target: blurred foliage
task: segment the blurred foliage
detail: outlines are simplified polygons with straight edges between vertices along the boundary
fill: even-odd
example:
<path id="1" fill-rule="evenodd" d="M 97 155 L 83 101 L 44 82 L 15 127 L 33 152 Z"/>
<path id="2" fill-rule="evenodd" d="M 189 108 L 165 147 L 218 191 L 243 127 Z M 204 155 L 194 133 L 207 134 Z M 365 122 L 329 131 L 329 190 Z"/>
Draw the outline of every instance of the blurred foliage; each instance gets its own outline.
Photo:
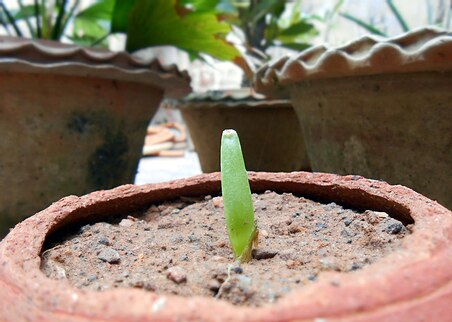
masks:
<path id="1" fill-rule="evenodd" d="M 201 54 L 206 54 L 221 60 L 234 60 L 240 57 L 239 51 L 231 44 L 225 40 L 226 36 L 231 30 L 230 25 L 219 20 L 216 11 L 209 6 L 207 1 L 195 1 L 157 0 L 117 0 L 113 13 L 111 29 L 113 33 L 120 32 L 127 34 L 126 50 L 133 51 L 152 46 L 172 45 L 187 52 L 194 58 L 199 58 Z M 200 10 L 192 10 L 192 3 L 199 6 Z"/>
<path id="2" fill-rule="evenodd" d="M 90 45 L 95 41 L 101 42 L 103 36 L 108 33 L 109 24 L 115 0 L 100 0 L 96 1 L 89 7 L 83 10 L 80 9 L 80 0 L 71 1 L 65 0 L 56 0 L 52 1 L 40 0 L 34 0 L 33 4 L 24 5 L 23 0 L 18 0 L 14 10 L 10 8 L 2 1 L 0 1 L 0 24 L 8 35 L 23 37 L 30 37 L 34 39 L 44 39 L 60 41 L 65 37 L 80 45 Z M 72 28 L 68 27 L 72 24 Z"/>
<path id="3" fill-rule="evenodd" d="M 446 29 L 450 29 L 451 11 L 452 7 L 447 3 L 440 3 L 440 6 L 445 4 L 445 8 L 438 8 L 439 14 L 437 20 L 433 19 L 433 5 L 431 1 L 427 0 L 426 2 L 426 6 L 428 18 L 428 24 L 431 25 Z M 363 28 L 368 32 L 372 34 L 378 35 L 387 37 L 389 35 L 386 32 L 377 26 L 360 18 L 345 12 L 341 12 L 339 15 Z M 386 0 L 386 4 L 394 16 L 400 27 L 403 32 L 411 31 L 411 29 L 404 16 L 399 9 L 392 0 Z M 342 5 L 342 0 L 339 4 Z"/>

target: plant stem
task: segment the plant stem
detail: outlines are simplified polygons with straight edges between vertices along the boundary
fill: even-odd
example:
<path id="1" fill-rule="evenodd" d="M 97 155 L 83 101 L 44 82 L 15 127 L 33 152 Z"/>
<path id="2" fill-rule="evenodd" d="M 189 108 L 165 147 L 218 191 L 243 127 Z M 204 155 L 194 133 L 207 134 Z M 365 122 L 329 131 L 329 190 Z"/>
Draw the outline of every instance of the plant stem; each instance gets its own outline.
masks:
<path id="1" fill-rule="evenodd" d="M 62 0 L 61 4 L 60 4 L 58 13 L 56 21 L 52 31 L 51 38 L 53 40 L 58 40 L 61 38 L 62 34 L 62 30 L 63 20 L 65 16 L 66 10 L 67 0 Z"/>
<path id="2" fill-rule="evenodd" d="M 108 37 L 111 33 L 109 31 L 108 33 L 94 41 L 90 44 L 90 47 L 94 47 L 100 43 Z"/>
<path id="3" fill-rule="evenodd" d="M 34 37 L 35 39 L 36 33 L 30 21 L 28 16 L 25 15 L 24 18 L 25 22 L 30 33 L 33 39 Z M 18 3 L 21 10 L 24 11 L 25 5 L 24 7 L 23 2 L 22 0 L 18 0 Z"/>
<path id="4" fill-rule="evenodd" d="M 408 25 L 393 2 L 392 0 L 386 0 L 387 5 L 389 6 L 392 12 L 395 16 L 403 31 L 406 32 L 410 29 Z"/>
<path id="5" fill-rule="evenodd" d="M 74 4 L 69 11 L 68 15 L 65 17 L 62 28 L 61 33 L 62 34 L 64 34 L 67 27 L 67 25 L 69 21 L 72 17 L 74 17 L 75 12 L 79 6 L 80 2 L 80 0 L 76 0 Z"/>
<path id="6" fill-rule="evenodd" d="M 36 30 L 37 38 L 40 39 L 42 38 L 42 34 L 40 16 L 40 5 L 38 1 L 39 0 L 34 0 L 34 11 L 36 22 Z"/>
<path id="7" fill-rule="evenodd" d="M 14 18 L 2 0 L 0 3 L 0 8 L 1 6 L 9 22 L 13 27 L 14 31 L 15 29 L 16 34 L 18 37 L 22 37 L 22 33 L 18 27 Z"/>

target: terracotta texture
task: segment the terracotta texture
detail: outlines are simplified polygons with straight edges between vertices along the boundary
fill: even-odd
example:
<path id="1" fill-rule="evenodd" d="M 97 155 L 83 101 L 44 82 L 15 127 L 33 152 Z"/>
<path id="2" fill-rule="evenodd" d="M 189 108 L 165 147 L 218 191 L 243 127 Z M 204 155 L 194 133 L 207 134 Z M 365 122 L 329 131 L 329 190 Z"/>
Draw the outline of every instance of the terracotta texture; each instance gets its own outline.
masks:
<path id="1" fill-rule="evenodd" d="M 194 297 L 186 298 L 168 295 L 159 295 L 137 289 L 120 289 L 98 292 L 75 289 L 63 280 L 49 280 L 40 270 L 40 253 L 46 238 L 52 233 L 67 226 L 100 220 L 106 216 L 136 210 L 148 205 L 179 196 L 218 194 L 220 190 L 220 174 L 215 173 L 162 184 L 139 186 L 126 185 L 107 191 L 100 191 L 81 197 L 69 196 L 18 225 L 0 244 L 0 312 L 4 321 L 234 321 L 311 321 L 317 319 L 338 321 L 450 321 L 452 291 L 452 212 L 407 188 L 354 176 L 343 177 L 329 174 L 296 172 L 290 174 L 250 173 L 251 189 L 257 193 L 269 189 L 280 192 L 291 192 L 312 198 L 330 201 L 353 207 L 384 211 L 405 222 L 415 222 L 413 233 L 402 240 L 402 248 L 369 267 L 351 274 L 329 273 L 319 275 L 319 281 L 295 291 L 275 304 L 256 309 L 237 307 L 209 298 Z"/>
<path id="2" fill-rule="evenodd" d="M 162 68 L 158 63 L 141 63 L 124 53 L 102 52 L 48 42 L 40 43 L 24 40 L 0 38 L 0 176 L 2 180 L 0 188 L 0 238 L 6 233 L 6 229 L 24 218 L 46 207 L 63 196 L 74 194 L 80 195 L 96 190 L 133 182 L 137 164 L 140 157 L 147 126 L 167 88 L 174 82 L 174 87 L 185 93 L 189 87 L 187 76 L 175 70 Z"/>
<path id="3" fill-rule="evenodd" d="M 188 127 L 196 150 L 198 154 L 203 172 L 214 172 L 220 170 L 219 154 L 222 130 L 230 128 L 235 129 L 239 134 L 242 148 L 246 162 L 247 169 L 254 171 L 282 171 L 286 172 L 310 169 L 302 134 L 296 115 L 290 102 L 286 100 L 266 100 L 263 96 L 245 89 L 240 90 L 213 92 L 195 96 L 181 102 L 177 106 L 181 111 L 184 119 Z"/>
<path id="4" fill-rule="evenodd" d="M 286 56 L 265 65 L 258 70 L 254 78 L 254 85 L 258 92 L 280 96 L 287 91 L 288 86 L 307 80 L 330 78 L 339 78 L 362 75 L 394 74 L 413 72 L 425 72 L 434 71 L 441 72 L 452 69 L 452 33 L 434 28 L 422 28 L 396 37 L 387 39 L 376 36 L 365 36 L 341 47 L 331 48 L 325 45 L 315 46 L 302 52 L 295 57 Z"/>
<path id="5" fill-rule="evenodd" d="M 452 34 L 432 29 L 422 29 L 396 38 L 384 40 L 366 37 L 345 46 L 333 49 L 319 47 L 303 52 L 293 59 L 285 58 L 260 70 L 256 79 L 256 87 L 265 92 L 281 91 L 281 96 L 289 93 L 301 125 L 308 153 L 313 170 L 343 174 L 357 174 L 376 179 L 382 179 L 394 184 L 403 184 L 435 200 L 452 209 L 452 166 L 452 110 L 449 105 L 452 100 Z"/>

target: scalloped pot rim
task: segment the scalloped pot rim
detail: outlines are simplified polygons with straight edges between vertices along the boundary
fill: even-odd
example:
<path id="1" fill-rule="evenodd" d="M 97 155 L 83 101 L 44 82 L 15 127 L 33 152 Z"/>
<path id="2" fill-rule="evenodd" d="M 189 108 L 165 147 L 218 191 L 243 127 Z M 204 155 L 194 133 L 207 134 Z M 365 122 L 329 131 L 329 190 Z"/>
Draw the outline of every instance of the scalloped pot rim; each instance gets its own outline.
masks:
<path id="1" fill-rule="evenodd" d="M 332 48 L 322 45 L 313 47 L 304 51 L 293 57 L 288 55 L 262 66 L 256 73 L 254 79 L 254 85 L 257 92 L 272 94 L 288 86 L 307 80 L 380 74 L 434 71 L 447 71 L 452 70 L 452 33 L 435 28 L 421 28 L 395 37 L 386 39 L 381 37 L 371 36 L 365 36 L 340 47 Z"/>
<path id="2" fill-rule="evenodd" d="M 185 71 L 181 71 L 174 65 L 163 66 L 156 60 L 146 61 L 125 52 L 112 52 L 105 50 L 86 48 L 49 41 L 34 40 L 4 36 L 0 38 L 0 72 L 16 72 L 88 77 L 134 82 L 151 85 L 163 89 L 169 97 L 179 98 L 185 96 L 191 91 L 189 74 Z"/>
<path id="3" fill-rule="evenodd" d="M 303 321 L 321 318 L 345 321 L 392 321 L 401 319 L 407 321 L 445 321 L 451 316 L 452 284 L 452 212 L 433 201 L 403 186 L 392 186 L 384 182 L 366 179 L 359 176 L 342 176 L 318 173 L 295 172 L 291 173 L 249 173 L 251 189 L 256 192 L 271 189 L 278 192 L 291 192 L 310 197 L 387 212 L 395 217 L 408 221 L 415 219 L 414 232 L 403 239 L 401 248 L 367 268 L 348 274 L 330 272 L 320 275 L 317 282 L 295 290 L 280 301 L 260 308 L 236 307 L 226 302 L 197 296 L 187 298 L 171 295 L 161 295 L 137 289 L 117 289 L 100 292 L 77 289 L 70 285 L 68 281 L 48 279 L 40 270 L 40 253 L 47 236 L 62 227 L 76 223 L 81 224 L 87 220 L 99 221 L 109 215 L 123 213 L 182 195 L 191 196 L 220 193 L 220 173 L 212 173 L 166 183 L 139 186 L 127 185 L 106 191 L 99 191 L 80 197 L 72 196 L 66 197 L 16 226 L 0 244 L 0 312 L 5 322 L 20 321 L 251 321 Z"/>

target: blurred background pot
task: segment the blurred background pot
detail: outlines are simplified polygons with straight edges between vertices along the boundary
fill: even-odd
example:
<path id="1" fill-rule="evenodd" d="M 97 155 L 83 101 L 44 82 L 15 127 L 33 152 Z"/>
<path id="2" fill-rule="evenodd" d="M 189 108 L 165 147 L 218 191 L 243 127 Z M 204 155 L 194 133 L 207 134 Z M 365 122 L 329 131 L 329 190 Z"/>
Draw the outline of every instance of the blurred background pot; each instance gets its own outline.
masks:
<path id="1" fill-rule="evenodd" d="M 164 94 L 176 97 L 186 95 L 189 91 L 189 77 L 172 67 L 163 67 L 157 62 L 140 61 L 125 53 L 117 53 L 77 47 L 49 41 L 34 41 L 18 38 L 0 37 L 0 176 L 2 180 L 0 186 L 0 237 L 15 223 L 45 207 L 64 196 L 73 194 L 80 195 L 96 190 L 133 182 L 147 127 Z"/>
<path id="2" fill-rule="evenodd" d="M 255 78 L 257 90 L 272 95 L 289 95 L 299 118 L 313 170 L 346 174 L 359 174 L 367 177 L 385 180 L 393 184 L 403 184 L 436 200 L 452 209 L 452 121 L 452 90 L 452 34 L 438 29 L 427 28 L 418 30 L 390 39 L 365 37 L 342 47 L 330 49 L 321 45 L 305 51 L 293 58 L 286 57 L 266 66 L 259 70 Z"/>
<path id="3" fill-rule="evenodd" d="M 262 95 L 258 95 L 248 88 L 226 91 L 213 91 L 202 94 L 192 95 L 188 98 L 179 102 L 178 106 L 187 125 L 196 150 L 198 154 L 203 172 L 213 172 L 221 170 L 219 157 L 221 132 L 225 129 L 232 128 L 239 133 L 247 169 L 251 171 L 279 171 L 286 172 L 310 169 L 299 124 L 296 115 L 290 102 L 286 100 L 266 100 Z"/>

